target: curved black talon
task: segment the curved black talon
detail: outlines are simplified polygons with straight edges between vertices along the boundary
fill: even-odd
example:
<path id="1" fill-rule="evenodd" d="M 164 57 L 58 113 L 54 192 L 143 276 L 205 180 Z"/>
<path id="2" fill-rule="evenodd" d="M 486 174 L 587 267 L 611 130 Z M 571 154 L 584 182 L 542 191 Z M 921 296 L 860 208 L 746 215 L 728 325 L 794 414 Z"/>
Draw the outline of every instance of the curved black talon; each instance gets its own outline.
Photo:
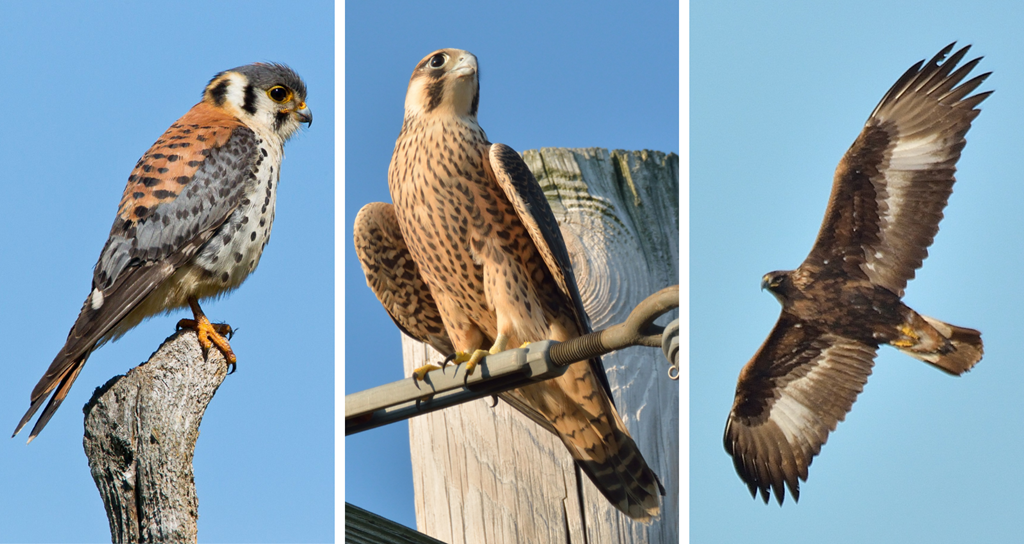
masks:
<path id="1" fill-rule="evenodd" d="M 490 407 L 492 409 L 496 407 L 498 403 L 498 399 L 497 395 L 491 395 L 491 396 L 493 403 Z"/>
<path id="2" fill-rule="evenodd" d="M 457 356 L 457 353 L 453 353 L 445 357 L 441 364 L 442 369 L 454 361 Z"/>

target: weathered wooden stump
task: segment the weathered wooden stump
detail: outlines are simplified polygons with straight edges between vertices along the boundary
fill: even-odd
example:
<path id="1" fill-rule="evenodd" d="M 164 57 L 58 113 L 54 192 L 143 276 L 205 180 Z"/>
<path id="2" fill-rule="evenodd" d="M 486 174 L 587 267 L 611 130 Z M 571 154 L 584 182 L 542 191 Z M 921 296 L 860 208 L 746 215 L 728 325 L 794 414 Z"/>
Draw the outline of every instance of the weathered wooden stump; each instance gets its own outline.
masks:
<path id="1" fill-rule="evenodd" d="M 227 365 L 221 353 L 213 348 L 205 359 L 194 331 L 180 331 L 166 340 L 147 362 L 129 371 L 127 375 L 113 378 L 97 390 L 86 407 L 84 446 L 92 474 L 106 508 L 113 542 L 197 542 L 198 499 L 195 490 L 192 461 L 202 415 L 227 373 Z"/>
<path id="2" fill-rule="evenodd" d="M 636 347 L 603 357 L 616 406 L 639 448 L 666 488 L 659 518 L 650 524 L 636 523 L 620 513 L 583 477 L 583 505 L 580 501 L 573 462 L 561 441 L 500 401 L 493 409 L 488 401 L 477 401 L 410 420 L 410 437 L 418 530 L 450 544 L 543 542 L 604 543 L 678 543 L 679 480 L 678 475 L 678 383 L 667 378 L 668 363 L 660 349 Z M 598 149 L 546 149 L 524 152 L 524 159 L 546 192 L 569 249 L 584 304 L 595 330 L 622 322 L 637 303 L 663 287 L 679 283 L 678 192 L 678 155 L 647 151 L 627 152 Z M 405 371 L 443 357 L 424 345 L 403 336 Z M 659 324 L 666 324 L 675 315 L 663 317 Z"/>

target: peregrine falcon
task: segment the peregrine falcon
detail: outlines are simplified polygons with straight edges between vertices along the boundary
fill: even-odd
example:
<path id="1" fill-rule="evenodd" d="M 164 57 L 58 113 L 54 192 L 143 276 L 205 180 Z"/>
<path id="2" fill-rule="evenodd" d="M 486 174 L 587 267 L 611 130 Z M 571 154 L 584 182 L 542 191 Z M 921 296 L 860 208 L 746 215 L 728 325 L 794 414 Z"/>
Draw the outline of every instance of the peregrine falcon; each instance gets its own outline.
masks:
<path id="1" fill-rule="evenodd" d="M 469 373 L 482 357 L 523 343 L 548 339 L 563 341 L 591 332 L 565 245 L 545 195 L 519 155 L 505 144 L 491 144 L 477 122 L 479 87 L 477 59 L 470 52 L 442 48 L 418 62 L 407 88 L 404 122 L 394 150 L 388 178 L 393 204 L 373 203 L 363 207 L 356 219 L 353 238 L 369 285 L 402 331 L 467 364 Z M 659 513 L 660 483 L 643 458 L 612 404 L 608 382 L 599 359 L 574 363 L 563 376 L 501 394 L 501 398 L 562 440 L 577 464 L 612 504 L 633 519 L 646 521 Z"/>
<path id="2" fill-rule="evenodd" d="M 795 270 L 772 272 L 763 276 L 761 286 L 768 289 L 783 305 L 779 320 L 763 345 L 740 373 L 735 399 L 725 430 L 724 445 L 753 497 L 759 491 L 766 504 L 772 491 L 781 506 L 786 485 L 795 500 L 799 499 L 799 479 L 806 481 L 810 462 L 848 411 L 868 379 L 878 347 L 884 343 L 954 376 L 968 371 L 983 357 L 981 333 L 918 314 L 901 301 L 906 286 L 926 257 L 953 186 L 955 169 L 978 106 L 992 91 L 970 95 L 989 76 L 988 72 L 960 84 L 981 58 L 955 69 L 970 47 L 964 47 L 942 62 L 953 47 L 951 43 L 928 62 L 915 63 L 889 90 L 867 120 L 863 130 L 837 166 L 825 219 L 807 259 Z"/>
<path id="3" fill-rule="evenodd" d="M 270 235 L 284 144 L 303 123 L 310 124 L 313 118 L 305 103 L 306 86 L 297 74 L 285 65 L 256 63 L 221 72 L 207 84 L 201 100 L 167 130 L 140 159 L 128 179 L 110 234 L 93 272 L 92 288 L 64 346 L 31 393 L 31 405 L 14 432 L 16 436 L 47 398 L 51 398 L 31 431 L 29 442 L 38 435 L 61 404 L 92 351 L 109 340 L 117 339 L 149 316 L 190 305 L 196 319 L 180 321 L 179 326 L 195 328 L 204 350 L 216 345 L 231 366 L 237 361 L 224 335 L 230 333 L 230 326 L 211 324 L 199 306 L 199 300 L 222 295 L 238 287 L 256 267 Z"/>

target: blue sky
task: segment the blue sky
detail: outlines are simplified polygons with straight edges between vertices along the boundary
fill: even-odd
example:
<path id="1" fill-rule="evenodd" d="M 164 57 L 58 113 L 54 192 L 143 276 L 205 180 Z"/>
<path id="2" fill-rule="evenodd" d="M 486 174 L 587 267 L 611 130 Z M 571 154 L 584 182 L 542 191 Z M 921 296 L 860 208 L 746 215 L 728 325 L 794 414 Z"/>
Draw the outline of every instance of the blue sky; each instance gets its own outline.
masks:
<path id="1" fill-rule="evenodd" d="M 287 144 L 272 239 L 255 274 L 234 294 L 203 307 L 212 320 L 230 322 L 238 331 L 232 342 L 239 369 L 224 382 L 205 415 L 195 458 L 200 540 L 257 542 L 326 541 L 334 537 L 334 227 L 334 8 L 332 2 L 246 2 L 117 2 L 90 4 L 56 2 L 4 3 L 0 6 L 0 67 L 9 94 L 0 139 L 2 201 L 0 205 L 0 252 L 3 256 L 0 332 L 5 361 L 0 367 L 0 429 L 10 433 L 28 406 L 29 393 L 60 348 L 89 291 L 93 266 L 105 241 L 128 176 L 136 162 L 165 129 L 199 100 L 205 84 L 219 71 L 255 61 L 287 62 L 305 79 L 315 122 Z M 148 358 L 187 311 L 151 320 L 93 354 L 61 409 L 38 438 L 26 447 L 27 430 L 14 439 L 0 439 L 0 541 L 99 542 L 110 539 L 107 521 L 82 448 L 82 409 L 96 387 Z"/>
<path id="2" fill-rule="evenodd" d="M 1019 462 L 1024 415 L 1019 387 L 1024 377 L 1019 348 L 1024 292 L 1019 287 L 1024 258 L 1021 249 L 1023 188 L 1016 158 L 1024 147 L 1024 127 L 1022 5 L 1012 2 L 987 2 L 966 8 L 955 2 L 882 2 L 871 0 L 853 3 L 792 2 L 782 3 L 695 2 L 691 6 L 691 254 L 691 436 L 691 542 L 707 543 L 763 540 L 766 535 L 785 535 L 787 542 L 871 542 L 1002 542 L 1018 540 L 1024 475 Z M 994 71 L 982 89 L 995 89 L 967 136 L 952 197 L 928 259 L 908 287 L 905 302 L 922 313 L 983 331 L 985 357 L 971 373 L 956 379 L 884 346 L 879 352 L 873 375 L 851 411 L 814 461 L 799 504 L 767 505 L 751 499 L 721 444 L 739 370 L 757 350 L 778 318 L 779 303 L 757 287 L 764 272 L 796 267 L 808 253 L 822 219 L 835 166 L 884 92 L 913 62 L 930 57 L 954 39 L 985 58 L 975 72 Z"/>
<path id="3" fill-rule="evenodd" d="M 598 147 L 679 152 L 679 105 L 678 7 L 675 2 L 651 2 L 640 8 L 616 1 L 555 3 L 545 2 L 494 3 L 454 2 L 438 5 L 407 2 L 398 7 L 383 3 L 349 2 L 346 8 L 346 179 L 345 226 L 346 394 L 403 378 L 399 332 L 366 285 L 351 244 L 351 223 L 360 206 L 372 201 L 389 201 L 386 170 L 401 126 L 406 85 L 416 63 L 433 50 L 446 47 L 466 49 L 478 56 L 481 69 L 481 96 L 478 120 L 492 142 L 505 143 L 520 152 L 541 147 Z M 401 423 L 346 438 L 346 501 L 415 527 L 407 424 Z"/>

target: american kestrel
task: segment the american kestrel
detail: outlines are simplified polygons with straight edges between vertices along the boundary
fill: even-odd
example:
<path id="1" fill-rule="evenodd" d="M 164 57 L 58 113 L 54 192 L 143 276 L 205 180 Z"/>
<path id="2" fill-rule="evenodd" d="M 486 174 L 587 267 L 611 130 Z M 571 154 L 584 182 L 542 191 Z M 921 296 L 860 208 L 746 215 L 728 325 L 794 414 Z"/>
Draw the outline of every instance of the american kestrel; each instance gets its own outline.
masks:
<path id="1" fill-rule="evenodd" d="M 508 146 L 490 143 L 476 121 L 479 91 L 477 58 L 469 52 L 445 48 L 427 56 L 415 67 L 407 91 L 404 122 L 389 167 L 389 186 L 394 205 L 373 202 L 359 212 L 354 227 L 355 245 L 369 285 L 402 331 L 473 367 L 482 356 L 528 342 L 549 339 L 563 341 L 591 332 L 565 245 L 545 195 L 520 156 Z M 574 363 L 563 376 L 501 394 L 501 398 L 561 439 L 577 463 L 612 504 L 631 518 L 645 521 L 658 514 L 660 485 L 615 410 L 600 359 Z"/>
<path id="2" fill-rule="evenodd" d="M 284 144 L 303 123 L 311 124 L 312 116 L 305 103 L 306 85 L 296 73 L 285 65 L 257 63 L 220 72 L 206 86 L 201 101 L 173 124 L 140 159 L 128 179 L 111 231 L 94 270 L 92 288 L 64 346 L 32 392 L 30 407 L 13 432 L 16 436 L 49 396 L 50 400 L 32 430 L 29 441 L 36 437 L 63 401 L 91 352 L 109 340 L 116 339 L 148 317 L 189 305 L 196 319 L 180 321 L 179 325 L 196 329 L 204 350 L 216 345 L 231 366 L 237 361 L 224 335 L 231 332 L 227 325 L 212 325 L 199 307 L 199 300 L 224 294 L 238 287 L 256 267 L 270 235 Z"/>

